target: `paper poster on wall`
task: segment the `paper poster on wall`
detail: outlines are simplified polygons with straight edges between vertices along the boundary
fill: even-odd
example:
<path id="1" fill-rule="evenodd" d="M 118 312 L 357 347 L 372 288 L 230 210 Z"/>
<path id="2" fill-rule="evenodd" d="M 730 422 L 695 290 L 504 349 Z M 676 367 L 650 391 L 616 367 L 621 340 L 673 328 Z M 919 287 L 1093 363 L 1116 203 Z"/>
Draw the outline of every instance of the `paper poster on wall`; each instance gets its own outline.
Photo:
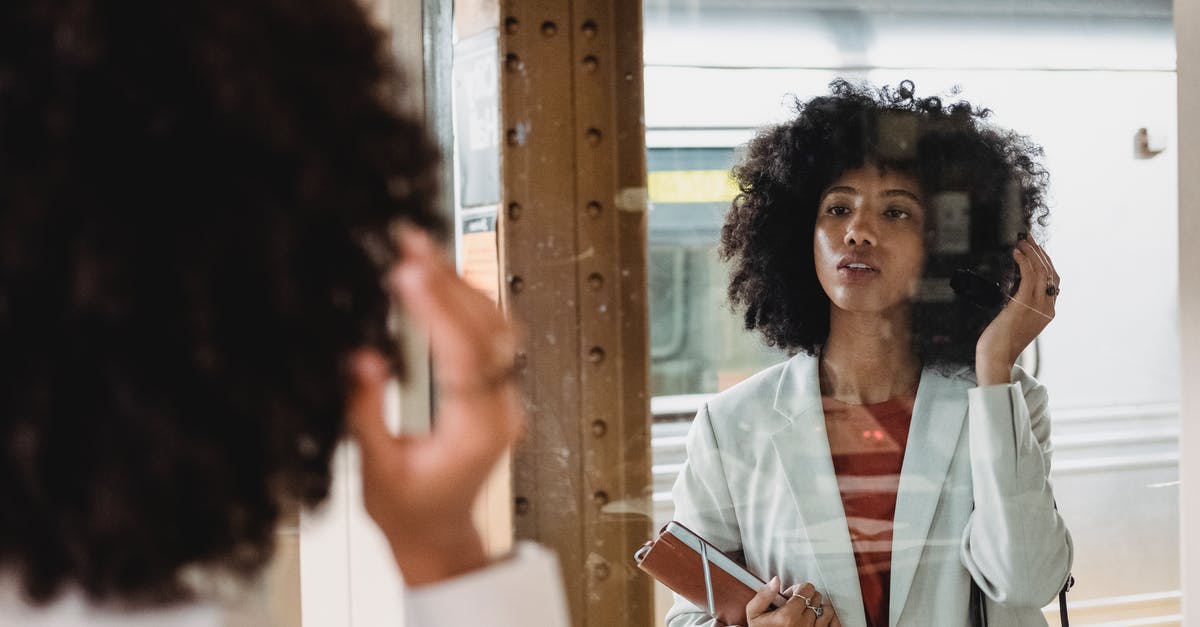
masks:
<path id="1" fill-rule="evenodd" d="M 497 303 L 499 299 L 499 276 L 498 253 L 496 235 L 496 219 L 494 210 L 485 214 L 472 217 L 463 217 L 459 243 L 460 257 L 460 273 L 467 282 L 483 292 Z"/>
<path id="2" fill-rule="evenodd" d="M 454 47 L 454 100 L 458 162 L 459 202 L 465 208 L 499 203 L 499 90 L 498 67 L 499 61 L 498 30 L 490 29 L 458 42 Z"/>

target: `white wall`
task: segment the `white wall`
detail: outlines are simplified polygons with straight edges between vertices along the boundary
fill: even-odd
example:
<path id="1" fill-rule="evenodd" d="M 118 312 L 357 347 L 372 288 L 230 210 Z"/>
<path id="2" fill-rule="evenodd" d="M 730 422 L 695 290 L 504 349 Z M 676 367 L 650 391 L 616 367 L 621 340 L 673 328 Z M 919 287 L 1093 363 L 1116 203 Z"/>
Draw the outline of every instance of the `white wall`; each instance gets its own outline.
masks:
<path id="1" fill-rule="evenodd" d="M 303 627 L 403 627 L 403 582 L 385 538 L 369 518 L 362 504 L 361 479 L 357 446 L 348 440 L 339 447 L 332 464 L 333 478 L 330 497 L 318 512 L 301 512 L 299 541 L 300 547 L 301 614 Z M 399 431 L 401 398 L 399 385 L 390 385 L 386 401 L 387 414 L 392 430 Z"/>
<path id="2" fill-rule="evenodd" d="M 1182 423 L 1181 450 L 1181 559 L 1184 620 L 1187 625 L 1200 625 L 1200 538 L 1197 534 L 1200 522 L 1200 118 L 1197 114 L 1200 110 L 1200 4 L 1193 0 L 1176 0 L 1175 7 L 1179 92 L 1178 109 L 1182 114 L 1179 120 L 1179 211 L 1181 334 L 1183 391 L 1181 401 Z"/>

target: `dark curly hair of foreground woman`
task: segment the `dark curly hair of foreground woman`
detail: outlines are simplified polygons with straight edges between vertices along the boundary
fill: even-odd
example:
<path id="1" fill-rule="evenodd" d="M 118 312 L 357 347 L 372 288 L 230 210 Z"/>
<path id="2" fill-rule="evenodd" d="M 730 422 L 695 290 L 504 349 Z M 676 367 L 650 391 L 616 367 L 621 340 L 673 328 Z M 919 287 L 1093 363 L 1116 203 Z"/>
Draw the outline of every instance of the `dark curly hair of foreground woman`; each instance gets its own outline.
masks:
<path id="1" fill-rule="evenodd" d="M 431 208 L 437 158 L 420 125 L 397 111 L 399 88 L 383 36 L 352 0 L 65 0 L 7 0 L 0 4 L 0 485 L 0 571 L 15 572 L 34 601 L 45 602 L 68 584 L 94 600 L 157 605 L 193 595 L 190 572 L 210 570 L 251 577 L 270 556 L 281 508 L 297 501 L 313 506 L 328 494 L 330 456 L 343 431 L 344 355 L 369 344 L 396 358 L 398 349 L 386 330 L 388 304 L 379 264 L 398 253 L 387 243 L 387 227 L 399 218 L 437 229 Z M 365 256 L 363 241 L 375 241 L 375 255 Z"/>
<path id="2" fill-rule="evenodd" d="M 831 83 L 831 94 L 796 103 L 796 118 L 763 130 L 747 145 L 742 162 L 732 170 L 739 188 L 721 232 L 720 256 L 732 266 L 728 294 L 732 305 L 743 310 L 745 328 L 760 331 L 767 344 L 794 352 L 815 353 L 828 337 L 830 302 L 816 278 L 812 235 L 821 194 L 844 173 L 869 164 L 914 177 L 927 200 L 949 192 L 967 198 L 970 250 L 953 254 L 927 254 L 925 293 L 914 302 L 914 347 L 926 364 L 948 369 L 973 365 L 978 336 L 1000 310 L 999 302 L 989 303 L 949 290 L 954 271 L 963 268 L 1009 294 L 1014 288 L 1015 265 L 1010 255 L 1018 233 L 1046 226 L 1048 176 L 1042 164 L 1042 150 L 1023 136 L 988 125 L 989 110 L 960 101 L 945 105 L 939 97 L 917 98 L 910 80 L 895 88 L 874 88 L 841 80 Z M 926 251 L 940 250 L 937 230 L 926 230 Z"/>

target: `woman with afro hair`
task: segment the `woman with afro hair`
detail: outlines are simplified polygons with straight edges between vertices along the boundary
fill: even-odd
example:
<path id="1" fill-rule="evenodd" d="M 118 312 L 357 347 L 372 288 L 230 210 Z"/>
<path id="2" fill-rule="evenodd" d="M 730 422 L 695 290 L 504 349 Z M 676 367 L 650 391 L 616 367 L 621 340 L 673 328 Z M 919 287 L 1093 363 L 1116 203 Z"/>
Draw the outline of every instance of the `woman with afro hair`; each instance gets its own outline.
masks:
<path id="1" fill-rule="evenodd" d="M 252 600 L 286 510 L 319 507 L 329 497 L 333 451 L 348 437 L 359 445 L 363 504 L 389 544 L 404 581 L 406 625 L 563 625 L 568 618 L 556 560 L 548 550 L 522 542 L 510 557 L 492 560 L 472 519 L 472 505 L 495 464 L 520 432 L 524 414 L 511 375 L 517 335 L 488 299 L 461 280 L 434 239 L 444 228 L 434 206 L 439 157 L 420 120 L 398 107 L 405 88 L 394 70 L 388 39 L 356 0 L 131 0 L 7 0 L 0 3 L 0 625 L 30 627 L 208 627 L 270 624 Z M 428 435 L 394 437 L 384 423 L 384 387 L 405 369 L 390 313 L 402 304 L 415 328 L 427 329 L 439 395 L 434 426 Z"/>
<path id="2" fill-rule="evenodd" d="M 714 397 L 700 409 L 687 438 L 687 459 L 673 489 L 677 520 L 772 580 L 746 608 L 750 625 L 882 627 L 974 624 L 973 612 L 985 612 L 989 626 L 1045 625 L 1041 609 L 1055 598 L 1069 578 L 1073 543 L 1056 506 L 1049 479 L 1051 443 L 1046 390 L 1015 361 L 1053 318 L 1061 279 L 1033 234 L 1046 225 L 1046 177 L 1039 148 L 1022 136 L 987 124 L 988 109 L 915 96 L 912 82 L 879 89 L 838 80 L 827 94 L 798 104 L 795 118 L 759 132 L 733 172 L 740 188 L 722 230 L 720 253 L 731 266 L 729 300 L 744 313 L 745 326 L 795 356 Z M 714 624 L 704 611 L 678 596 L 666 619 L 671 627 Z M 785 586 L 786 606 L 772 609 L 769 600 Z"/>

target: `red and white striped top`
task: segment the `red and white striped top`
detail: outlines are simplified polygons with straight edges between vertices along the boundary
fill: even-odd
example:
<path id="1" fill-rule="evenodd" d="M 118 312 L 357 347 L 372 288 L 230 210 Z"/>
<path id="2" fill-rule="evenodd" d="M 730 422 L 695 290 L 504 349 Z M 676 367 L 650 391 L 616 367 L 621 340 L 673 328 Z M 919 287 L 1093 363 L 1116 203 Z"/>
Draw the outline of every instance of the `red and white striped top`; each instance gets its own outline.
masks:
<path id="1" fill-rule="evenodd" d="M 869 627 L 884 627 L 888 626 L 892 543 L 897 493 L 915 396 L 909 395 L 870 405 L 852 405 L 827 397 L 822 399 L 832 457 L 856 560 L 865 612 Z"/>

